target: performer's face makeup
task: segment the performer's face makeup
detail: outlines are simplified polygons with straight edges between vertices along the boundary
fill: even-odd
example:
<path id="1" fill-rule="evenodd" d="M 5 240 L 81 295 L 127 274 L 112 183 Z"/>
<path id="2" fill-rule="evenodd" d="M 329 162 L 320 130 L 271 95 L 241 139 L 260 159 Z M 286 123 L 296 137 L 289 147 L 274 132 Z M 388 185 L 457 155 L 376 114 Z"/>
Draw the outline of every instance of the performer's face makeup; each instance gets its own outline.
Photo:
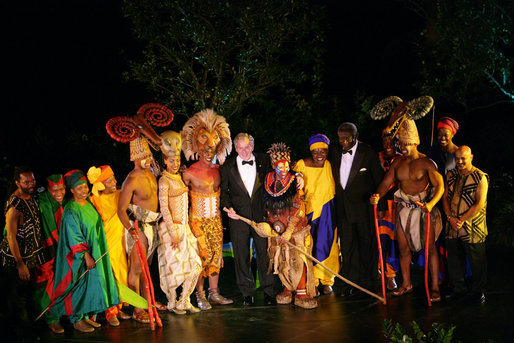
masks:
<path id="1" fill-rule="evenodd" d="M 16 180 L 15 183 L 22 193 L 26 195 L 31 195 L 33 194 L 35 190 L 36 182 L 34 175 L 31 171 L 26 173 L 21 173 L 20 176 L 20 181 Z"/>
<path id="2" fill-rule="evenodd" d="M 438 130 L 438 134 L 437 138 L 439 143 L 443 148 L 452 142 L 453 135 L 452 132 L 448 129 L 444 128 L 439 128 Z"/>
<path id="3" fill-rule="evenodd" d="M 152 159 L 150 156 L 149 158 L 143 159 L 140 162 L 140 164 L 141 168 L 146 169 L 152 168 L 151 167 L 152 163 Z"/>
<path id="4" fill-rule="evenodd" d="M 172 174 L 174 174 L 178 173 L 181 163 L 181 159 L 180 155 L 176 155 L 174 156 L 170 156 L 166 158 L 164 162 L 165 162 L 167 169 L 168 172 Z"/>
<path id="5" fill-rule="evenodd" d="M 416 146 L 417 145 L 407 143 L 400 140 L 398 146 L 399 144 L 400 153 L 403 155 L 407 156 L 411 155 L 414 150 L 414 149 Z"/>
<path id="6" fill-rule="evenodd" d="M 55 184 L 51 186 L 48 187 L 48 190 L 52 198 L 60 204 L 62 204 L 63 199 L 65 195 L 66 191 L 65 185 L 61 183 L 62 184 Z"/>
<path id="7" fill-rule="evenodd" d="M 205 129 L 201 129 L 197 137 L 198 152 L 200 156 L 200 159 L 207 163 L 211 163 L 214 159 L 216 148 L 220 141 L 217 131 L 210 132 Z"/>
<path id="8" fill-rule="evenodd" d="M 328 155 L 328 149 L 324 148 L 316 148 L 318 149 L 313 149 L 311 152 L 313 161 L 313 165 L 316 167 L 323 167 Z"/>
<path id="9" fill-rule="evenodd" d="M 285 161 L 280 161 L 276 163 L 275 167 L 275 171 L 276 173 L 281 179 L 285 177 L 287 174 L 289 170 L 289 162 Z"/>
<path id="10" fill-rule="evenodd" d="M 252 155 L 252 153 L 254 149 L 254 145 L 250 143 L 250 140 L 246 138 L 241 138 L 243 139 L 239 139 L 234 143 L 235 149 L 241 159 L 246 161 L 250 159 Z"/>
<path id="11" fill-rule="evenodd" d="M 71 191 L 73 195 L 73 200 L 74 200 L 79 203 L 82 203 L 86 201 L 89 194 L 89 188 L 87 184 L 88 183 L 84 183 L 71 189 Z"/>
<path id="12" fill-rule="evenodd" d="M 111 176 L 105 181 L 103 183 L 105 187 L 105 191 L 104 189 L 102 193 L 107 194 L 111 194 L 115 192 L 116 191 L 116 187 L 117 181 L 114 176 Z"/>

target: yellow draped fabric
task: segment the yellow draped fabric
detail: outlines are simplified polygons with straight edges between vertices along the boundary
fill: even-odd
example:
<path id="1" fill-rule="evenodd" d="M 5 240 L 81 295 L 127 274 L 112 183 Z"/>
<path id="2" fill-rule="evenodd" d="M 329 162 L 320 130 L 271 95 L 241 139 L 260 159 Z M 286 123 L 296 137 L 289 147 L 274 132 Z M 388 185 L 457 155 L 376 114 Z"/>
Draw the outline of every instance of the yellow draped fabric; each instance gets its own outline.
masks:
<path id="1" fill-rule="evenodd" d="M 124 227 L 117 214 L 118 201 L 120 192 L 120 189 L 115 192 L 110 194 L 101 194 L 98 196 L 92 196 L 91 199 L 92 203 L 100 214 L 104 223 L 105 233 L 108 246 L 110 248 L 109 253 L 110 260 L 114 275 L 117 281 L 127 286 L 128 265 L 124 239 Z"/>
<path id="2" fill-rule="evenodd" d="M 307 215 L 311 229 L 312 236 L 314 240 L 313 255 L 315 257 L 327 267 L 334 271 L 339 271 L 339 247 L 337 241 L 337 230 L 335 222 L 335 210 L 334 206 L 335 188 L 335 183 L 332 174 L 330 162 L 326 160 L 323 168 L 311 167 L 306 166 L 304 160 L 299 160 L 294 167 L 295 171 L 303 174 L 304 180 L 304 187 L 307 205 L 306 208 Z M 320 280 L 323 285 L 333 285 L 334 281 L 334 276 L 323 268 L 317 265 L 314 267 L 314 274 L 317 285 Z"/>

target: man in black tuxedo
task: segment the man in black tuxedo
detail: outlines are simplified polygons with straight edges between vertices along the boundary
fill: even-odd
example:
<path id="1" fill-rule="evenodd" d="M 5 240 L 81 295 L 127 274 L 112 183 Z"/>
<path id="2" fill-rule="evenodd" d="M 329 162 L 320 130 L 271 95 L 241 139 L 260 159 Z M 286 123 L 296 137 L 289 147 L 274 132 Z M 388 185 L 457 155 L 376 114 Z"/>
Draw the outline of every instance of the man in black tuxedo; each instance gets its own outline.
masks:
<path id="1" fill-rule="evenodd" d="M 364 143 L 359 141 L 357 127 L 352 123 L 342 123 L 338 129 L 339 145 L 333 143 L 330 147 L 329 157 L 336 186 L 336 199 L 335 197 L 337 227 L 339 228 L 342 260 L 342 275 L 352 281 L 366 288 L 374 290 L 378 269 L 378 253 L 373 215 L 373 209 L 369 202 L 369 198 L 383 179 L 384 173 L 377 153 Z M 341 295 L 346 296 L 355 294 L 356 290 L 345 284 Z"/>
<path id="2" fill-rule="evenodd" d="M 268 274 L 269 259 L 267 253 L 268 240 L 261 237 L 247 224 L 237 218 L 234 214 L 240 215 L 256 222 L 264 222 L 263 195 L 263 183 L 266 173 L 271 170 L 269 158 L 266 154 L 253 154 L 254 140 L 252 136 L 246 133 L 239 133 L 234 139 L 234 145 L 238 156 L 231 156 L 221 167 L 221 206 L 229 209 L 228 215 L 231 241 L 233 246 L 236 278 L 237 284 L 244 298 L 243 305 L 253 305 L 256 286 L 250 263 L 250 238 L 253 237 L 257 258 L 257 266 L 261 288 L 264 292 L 265 303 L 270 304 L 274 303 L 273 282 L 274 278 L 273 274 Z"/>

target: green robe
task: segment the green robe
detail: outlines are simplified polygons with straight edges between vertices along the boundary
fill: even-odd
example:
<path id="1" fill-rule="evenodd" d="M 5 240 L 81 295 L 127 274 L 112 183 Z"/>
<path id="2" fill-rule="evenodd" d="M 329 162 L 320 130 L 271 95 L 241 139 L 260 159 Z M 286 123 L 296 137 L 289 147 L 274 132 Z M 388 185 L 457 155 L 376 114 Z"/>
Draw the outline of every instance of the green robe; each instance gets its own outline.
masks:
<path id="1" fill-rule="evenodd" d="M 95 314 L 120 303 L 118 293 L 108 254 L 96 263 L 96 267 L 92 269 L 79 280 L 78 279 L 87 270 L 84 255 L 87 250 L 96 262 L 108 249 L 102 219 L 91 203 L 80 205 L 72 200 L 65 206 L 62 218 L 55 267 L 55 280 L 50 311 L 53 316 Z"/>
<path id="2" fill-rule="evenodd" d="M 44 311 L 51 301 L 51 297 L 54 285 L 54 276 L 55 258 L 58 244 L 60 227 L 63 210 L 63 206 L 68 202 L 65 198 L 62 205 L 55 201 L 47 190 L 39 196 L 39 208 L 41 216 L 41 237 L 47 262 L 36 267 L 35 274 L 35 280 L 34 301 L 39 314 Z M 46 313 L 44 318 L 48 325 L 58 321 L 59 318 Z"/>

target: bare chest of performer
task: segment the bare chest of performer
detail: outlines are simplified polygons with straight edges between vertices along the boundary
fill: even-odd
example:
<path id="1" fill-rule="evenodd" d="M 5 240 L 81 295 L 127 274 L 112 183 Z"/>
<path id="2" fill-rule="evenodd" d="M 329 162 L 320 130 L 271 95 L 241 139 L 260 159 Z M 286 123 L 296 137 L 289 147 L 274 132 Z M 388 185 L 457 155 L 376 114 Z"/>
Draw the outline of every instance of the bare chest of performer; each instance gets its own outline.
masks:
<path id="1" fill-rule="evenodd" d="M 429 163 L 433 163 L 424 155 L 422 155 L 418 158 L 414 158 L 407 156 L 400 157 L 395 167 L 395 178 L 399 181 L 401 190 L 407 194 L 413 195 L 418 194 L 426 190 L 429 185 L 428 169 Z"/>
<path id="2" fill-rule="evenodd" d="M 134 190 L 131 202 L 135 205 L 154 212 L 158 212 L 158 198 L 157 194 L 158 187 L 157 183 L 156 178 L 150 170 L 146 169 L 140 170 L 133 170 L 129 175 L 129 176 L 134 184 Z"/>

